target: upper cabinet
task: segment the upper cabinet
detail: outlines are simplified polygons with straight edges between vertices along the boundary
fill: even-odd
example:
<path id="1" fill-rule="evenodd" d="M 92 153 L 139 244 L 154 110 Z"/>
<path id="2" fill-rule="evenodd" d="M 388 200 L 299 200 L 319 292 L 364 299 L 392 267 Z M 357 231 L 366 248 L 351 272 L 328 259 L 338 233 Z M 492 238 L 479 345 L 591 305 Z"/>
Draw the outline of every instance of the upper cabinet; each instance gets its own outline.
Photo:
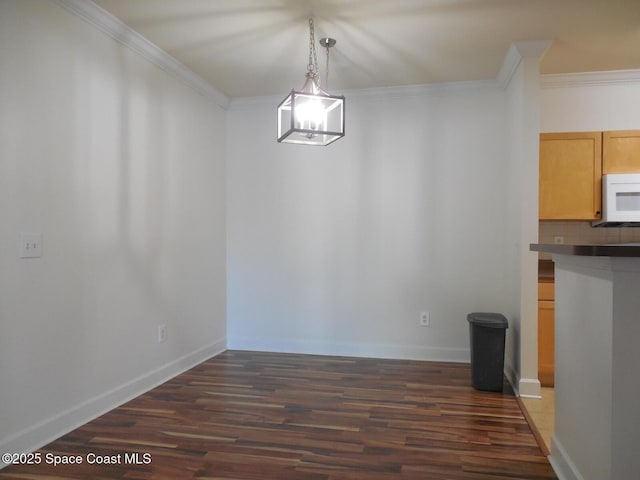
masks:
<path id="1" fill-rule="evenodd" d="M 602 198 L 602 175 L 614 173 L 640 173 L 640 130 L 619 131 L 562 133 L 546 133 L 540 135 L 539 220 L 576 220 L 593 221 L 601 218 Z"/>
<path id="2" fill-rule="evenodd" d="M 640 130 L 629 130 L 627 131 L 609 131 L 603 132 L 603 165 L 602 174 L 617 173 L 640 173 Z"/>
<path id="3" fill-rule="evenodd" d="M 602 142 L 602 132 L 578 132 L 576 133 L 549 133 L 540 135 L 539 216 L 540 220 L 598 220 L 601 215 Z"/>

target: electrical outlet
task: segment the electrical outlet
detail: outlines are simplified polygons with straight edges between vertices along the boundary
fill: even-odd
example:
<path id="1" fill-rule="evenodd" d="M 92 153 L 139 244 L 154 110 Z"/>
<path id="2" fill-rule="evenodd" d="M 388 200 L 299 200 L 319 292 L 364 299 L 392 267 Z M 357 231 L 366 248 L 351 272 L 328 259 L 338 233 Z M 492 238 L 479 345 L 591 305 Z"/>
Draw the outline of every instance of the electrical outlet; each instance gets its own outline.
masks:
<path id="1" fill-rule="evenodd" d="M 564 244 L 564 237 L 562 236 L 554 236 L 554 244 Z"/>
<path id="2" fill-rule="evenodd" d="M 167 329 L 166 325 L 158 325 L 157 338 L 158 343 L 162 343 L 166 341 L 167 337 Z"/>
<path id="3" fill-rule="evenodd" d="M 420 326 L 424 326 L 425 327 L 430 325 L 430 316 L 429 312 L 420 312 L 419 324 Z"/>
<path id="4" fill-rule="evenodd" d="M 42 255 L 42 233 L 23 233 L 25 232 L 19 234 L 19 258 L 40 258 Z"/>

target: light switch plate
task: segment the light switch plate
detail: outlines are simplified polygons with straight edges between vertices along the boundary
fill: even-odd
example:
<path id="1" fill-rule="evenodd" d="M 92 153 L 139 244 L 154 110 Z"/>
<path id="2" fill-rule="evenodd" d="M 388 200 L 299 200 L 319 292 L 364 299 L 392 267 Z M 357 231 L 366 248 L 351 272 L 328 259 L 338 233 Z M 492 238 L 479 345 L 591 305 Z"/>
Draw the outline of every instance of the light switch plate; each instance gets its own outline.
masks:
<path id="1" fill-rule="evenodd" d="M 42 233 L 27 233 L 23 232 L 19 234 L 19 258 L 38 258 L 42 256 Z"/>

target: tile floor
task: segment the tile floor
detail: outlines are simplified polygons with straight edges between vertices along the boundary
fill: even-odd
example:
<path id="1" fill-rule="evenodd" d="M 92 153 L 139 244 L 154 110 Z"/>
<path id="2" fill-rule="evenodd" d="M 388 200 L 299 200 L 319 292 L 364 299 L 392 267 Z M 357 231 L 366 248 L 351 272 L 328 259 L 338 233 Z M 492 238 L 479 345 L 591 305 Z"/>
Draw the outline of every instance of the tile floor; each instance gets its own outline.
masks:
<path id="1" fill-rule="evenodd" d="M 542 399 L 521 397 L 521 400 L 539 432 L 548 450 L 551 451 L 551 439 L 554 427 L 554 388 L 542 388 L 541 393 Z"/>

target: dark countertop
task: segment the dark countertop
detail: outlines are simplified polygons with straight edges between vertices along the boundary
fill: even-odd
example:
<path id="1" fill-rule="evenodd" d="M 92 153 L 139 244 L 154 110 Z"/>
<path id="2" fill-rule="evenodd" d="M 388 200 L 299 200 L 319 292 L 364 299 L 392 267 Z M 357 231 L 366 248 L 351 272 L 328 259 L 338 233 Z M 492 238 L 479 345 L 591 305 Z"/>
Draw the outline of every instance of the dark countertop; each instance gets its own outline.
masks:
<path id="1" fill-rule="evenodd" d="M 640 243 L 621 243 L 617 244 L 581 244 L 577 245 L 563 244 L 530 244 L 530 250 L 554 254 L 558 254 L 584 256 L 630 257 L 640 257 Z"/>

